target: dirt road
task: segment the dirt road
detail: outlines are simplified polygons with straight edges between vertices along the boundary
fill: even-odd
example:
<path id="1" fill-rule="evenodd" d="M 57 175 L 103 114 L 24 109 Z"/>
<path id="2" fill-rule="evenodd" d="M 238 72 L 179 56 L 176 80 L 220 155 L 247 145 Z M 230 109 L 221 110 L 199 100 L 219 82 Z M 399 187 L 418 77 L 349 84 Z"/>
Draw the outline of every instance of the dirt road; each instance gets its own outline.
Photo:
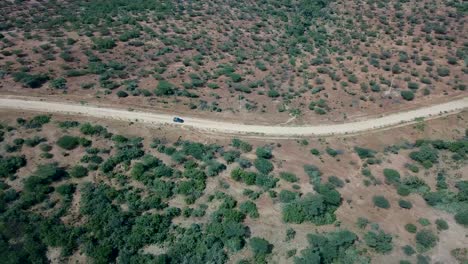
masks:
<path id="1" fill-rule="evenodd" d="M 161 114 L 150 112 L 131 111 L 122 109 L 104 108 L 94 106 L 62 102 L 54 102 L 38 101 L 32 98 L 0 98 L 0 108 L 7 109 L 14 109 L 31 111 L 56 113 L 87 116 L 145 123 L 155 125 L 163 125 L 167 124 L 176 125 L 180 125 L 189 128 L 194 128 L 217 133 L 235 134 L 269 138 L 282 137 L 314 136 L 337 135 L 360 133 L 367 131 L 397 126 L 410 122 L 414 122 L 415 118 L 434 118 L 441 115 L 458 112 L 468 107 L 468 97 L 449 102 L 426 107 L 409 111 L 396 113 L 380 117 L 359 121 L 336 124 L 301 126 L 262 126 L 231 123 L 220 121 L 186 117 L 181 117 L 185 120 L 185 124 L 175 124 L 172 122 L 173 116 L 165 114 Z"/>

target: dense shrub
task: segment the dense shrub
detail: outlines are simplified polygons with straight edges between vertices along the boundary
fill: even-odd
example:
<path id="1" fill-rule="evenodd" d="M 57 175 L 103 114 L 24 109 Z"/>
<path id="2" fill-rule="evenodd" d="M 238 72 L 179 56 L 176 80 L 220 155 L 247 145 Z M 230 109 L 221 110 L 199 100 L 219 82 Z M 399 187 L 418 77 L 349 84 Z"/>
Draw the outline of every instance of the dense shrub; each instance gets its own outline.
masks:
<path id="1" fill-rule="evenodd" d="M 255 255 L 265 255 L 271 253 L 273 246 L 266 240 L 262 238 L 256 237 L 252 237 L 249 243 L 252 250 Z"/>
<path id="2" fill-rule="evenodd" d="M 345 252 L 354 252 L 353 247 L 358 238 L 357 235 L 350 231 L 346 230 L 339 231 L 322 234 L 308 234 L 307 238 L 309 245 L 307 248 L 301 251 L 301 256 L 295 258 L 294 263 L 304 264 L 307 263 L 345 263 L 349 258 Z M 355 255 L 357 263 L 365 263 L 366 261 Z"/>
<path id="3" fill-rule="evenodd" d="M 47 75 L 43 74 L 31 74 L 24 72 L 18 72 L 13 75 L 15 81 L 17 82 L 21 82 L 25 87 L 34 88 L 38 88 L 48 81 L 49 77 Z"/>
<path id="4" fill-rule="evenodd" d="M 367 245 L 372 248 L 379 253 L 387 253 L 391 252 L 393 248 L 392 241 L 392 236 L 389 234 L 384 233 L 383 231 L 379 231 L 378 233 L 370 231 L 364 235 L 364 239 Z"/>
<path id="5" fill-rule="evenodd" d="M 0 156 L 0 178 L 8 177 L 9 176 L 15 174 L 18 170 L 26 165 L 26 160 L 25 156 L 12 156 L 6 157 Z"/>
<path id="6" fill-rule="evenodd" d="M 87 168 L 80 165 L 75 165 L 77 166 L 73 166 L 70 170 L 69 173 L 71 177 L 78 178 L 84 177 L 88 175 L 88 170 Z"/>
<path id="7" fill-rule="evenodd" d="M 448 224 L 445 220 L 441 219 L 437 219 L 435 222 L 436 225 L 438 230 L 442 231 L 443 230 L 448 230 L 449 228 Z"/>
<path id="8" fill-rule="evenodd" d="M 299 181 L 298 180 L 297 176 L 295 174 L 288 172 L 280 172 L 279 176 L 284 180 L 292 183 L 295 182 Z"/>
<path id="9" fill-rule="evenodd" d="M 383 171 L 383 173 L 385 177 L 387 183 L 392 184 L 399 184 L 400 182 L 400 173 L 397 171 L 393 169 L 385 168 Z"/>
<path id="10" fill-rule="evenodd" d="M 328 182 L 332 185 L 337 188 L 341 188 L 344 187 L 344 181 L 339 178 L 335 176 L 331 176 L 328 178 Z"/>
<path id="11" fill-rule="evenodd" d="M 388 200 L 383 196 L 375 196 L 374 195 L 373 200 L 374 205 L 380 208 L 386 209 L 390 208 L 390 204 Z"/>
<path id="12" fill-rule="evenodd" d="M 240 149 L 244 152 L 250 152 L 252 149 L 252 145 L 247 142 L 241 140 L 236 138 L 235 137 L 232 141 L 232 146 L 236 148 Z"/>
<path id="13" fill-rule="evenodd" d="M 175 89 L 174 85 L 169 82 L 165 80 L 161 80 L 158 84 L 156 89 L 154 91 L 155 95 L 160 96 L 165 96 L 172 95 L 175 93 Z"/>
<path id="14" fill-rule="evenodd" d="M 401 94 L 402 98 L 408 101 L 412 101 L 414 98 L 415 97 L 413 92 L 409 90 L 403 90 L 405 91 L 401 91 Z"/>
<path id="15" fill-rule="evenodd" d="M 272 152 L 270 148 L 266 147 L 258 147 L 256 150 L 256 154 L 258 158 L 270 159 L 272 156 Z"/>
<path id="16" fill-rule="evenodd" d="M 466 227 L 467 225 L 468 227 L 468 210 L 466 209 L 460 211 L 455 214 L 455 219 L 457 223 Z"/>
<path id="17" fill-rule="evenodd" d="M 402 249 L 405 255 L 410 256 L 411 256 L 417 252 L 409 245 L 405 245 L 407 246 L 403 246 Z"/>
<path id="18" fill-rule="evenodd" d="M 80 139 L 77 137 L 72 136 L 68 135 L 64 135 L 57 140 L 57 145 L 66 150 L 72 150 L 79 146 L 80 142 Z"/>
<path id="19" fill-rule="evenodd" d="M 436 235 L 432 233 L 433 232 L 427 229 L 425 229 L 416 233 L 416 241 L 419 247 L 420 246 L 423 250 L 427 250 L 433 248 L 437 243 L 438 238 L 437 237 Z"/>
<path id="20" fill-rule="evenodd" d="M 370 149 L 358 147 L 354 147 L 354 149 L 358 155 L 361 159 L 369 158 L 373 158 L 375 155 L 375 151 Z"/>
<path id="21" fill-rule="evenodd" d="M 406 200 L 399 200 L 399 206 L 402 208 L 407 209 L 411 209 L 412 207 L 412 203 Z"/>
<path id="22" fill-rule="evenodd" d="M 243 213 L 248 215 L 252 218 L 258 218 L 259 216 L 259 215 L 256 204 L 254 202 L 250 201 L 248 201 L 241 203 L 239 206 L 240 211 Z"/>
<path id="23" fill-rule="evenodd" d="M 282 203 L 288 203 L 295 200 L 299 197 L 298 193 L 287 190 L 281 190 L 279 194 L 279 198 Z"/>
<path id="24" fill-rule="evenodd" d="M 409 233 L 416 233 L 417 229 L 416 225 L 409 223 L 411 224 L 407 224 L 406 223 L 405 228 Z"/>
<path id="25" fill-rule="evenodd" d="M 258 158 L 254 161 L 254 165 L 257 170 L 261 173 L 266 174 L 270 173 L 273 169 L 274 167 L 272 163 L 268 160 L 263 158 Z"/>

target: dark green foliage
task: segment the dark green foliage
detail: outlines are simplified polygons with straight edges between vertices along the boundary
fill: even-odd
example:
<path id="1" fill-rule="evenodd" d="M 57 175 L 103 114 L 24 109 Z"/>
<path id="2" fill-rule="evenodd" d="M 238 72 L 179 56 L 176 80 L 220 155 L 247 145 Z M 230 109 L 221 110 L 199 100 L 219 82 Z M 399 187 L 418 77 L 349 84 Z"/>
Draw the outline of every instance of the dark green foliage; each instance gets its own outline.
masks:
<path id="1" fill-rule="evenodd" d="M 455 219 L 457 223 L 466 227 L 467 225 L 468 227 L 468 211 L 467 209 L 463 209 L 455 214 Z"/>
<path id="2" fill-rule="evenodd" d="M 271 253 L 273 246 L 266 240 L 262 238 L 256 237 L 252 237 L 249 242 L 249 244 L 252 250 L 255 255 L 265 255 Z"/>
<path id="3" fill-rule="evenodd" d="M 399 206 L 402 208 L 407 209 L 411 209 L 412 207 L 412 203 L 406 200 L 399 200 Z"/>
<path id="4" fill-rule="evenodd" d="M 275 177 L 264 174 L 260 174 L 256 176 L 255 180 L 255 184 L 260 187 L 261 187 L 266 190 L 277 187 L 276 186 L 276 183 L 280 180 L 276 178 Z"/>
<path id="5" fill-rule="evenodd" d="M 66 150 L 72 150 L 79 146 L 80 142 L 80 138 L 68 135 L 64 135 L 57 140 L 57 145 Z"/>
<path id="6" fill-rule="evenodd" d="M 232 141 L 232 146 L 236 148 L 240 149 L 244 152 L 250 152 L 252 149 L 252 145 L 247 142 L 241 140 L 236 138 L 235 137 Z"/>
<path id="7" fill-rule="evenodd" d="M 116 45 L 115 40 L 111 38 L 107 38 L 107 37 L 105 38 L 92 38 L 92 40 L 94 44 L 94 48 L 98 49 L 99 50 L 105 50 L 114 48 Z"/>
<path id="8" fill-rule="evenodd" d="M 58 122 L 58 127 L 65 129 L 67 129 L 77 127 L 81 124 L 80 123 L 76 121 L 61 121 L 63 122 Z"/>
<path id="9" fill-rule="evenodd" d="M 361 159 L 369 158 L 373 158 L 375 155 L 375 151 L 370 149 L 358 147 L 354 147 L 354 149 L 358 155 Z"/>
<path id="10" fill-rule="evenodd" d="M 266 174 L 270 173 L 273 169 L 274 167 L 272 163 L 268 160 L 263 158 L 258 158 L 254 161 L 254 165 L 257 170 L 261 173 Z"/>
<path id="11" fill-rule="evenodd" d="M 437 162 L 438 158 L 438 151 L 428 144 L 425 144 L 420 147 L 419 151 L 414 151 L 410 153 L 409 157 L 414 160 L 417 161 L 427 168 L 432 167 L 432 164 Z"/>
<path id="12" fill-rule="evenodd" d="M 24 72 L 18 72 L 13 75 L 15 81 L 17 82 L 21 82 L 25 87 L 32 88 L 39 88 L 50 79 L 49 78 L 46 74 L 31 74 Z"/>
<path id="13" fill-rule="evenodd" d="M 158 96 L 165 96 L 172 95 L 175 93 L 175 89 L 174 85 L 169 82 L 165 80 L 161 80 L 158 84 L 157 88 L 154 91 L 155 95 Z"/>
<path id="14" fill-rule="evenodd" d="M 330 176 L 328 179 L 328 183 L 329 183 L 335 187 L 337 188 L 341 188 L 344 187 L 345 184 L 344 181 L 339 178 L 335 176 Z"/>
<path id="15" fill-rule="evenodd" d="M 397 189 L 397 193 L 402 196 L 408 196 L 411 192 L 411 190 L 407 187 L 403 185 L 399 185 Z"/>
<path id="16" fill-rule="evenodd" d="M 259 215 L 256 204 L 254 202 L 250 201 L 248 201 L 241 203 L 239 206 L 240 211 L 245 214 L 250 216 L 252 218 L 258 218 L 259 216 Z"/>
<path id="17" fill-rule="evenodd" d="M 327 154 L 328 154 L 333 157 L 336 157 L 339 153 L 340 155 L 340 152 L 332 148 L 328 147 L 326 149 Z"/>
<path id="18" fill-rule="evenodd" d="M 341 230 L 343 231 L 332 232 L 321 235 L 317 234 L 308 234 L 307 238 L 309 245 L 307 248 L 301 251 L 301 256 L 295 258 L 295 263 L 340 263 L 348 258 L 346 253 L 348 249 L 352 249 L 355 242 L 358 238 L 357 235 L 350 231 L 346 230 Z"/>
<path id="19" fill-rule="evenodd" d="M 73 184 L 62 184 L 56 188 L 56 191 L 60 194 L 65 197 L 71 197 L 71 195 L 75 192 L 76 188 L 77 187 Z"/>
<path id="20" fill-rule="evenodd" d="M 369 232 L 365 234 L 364 239 L 366 243 L 366 245 L 374 249 L 376 252 L 385 254 L 391 252 L 393 248 L 392 241 L 392 236 L 389 234 L 384 233 L 383 231 L 379 231 L 378 233 L 371 231 L 369 231 Z"/>
<path id="21" fill-rule="evenodd" d="M 229 151 L 225 151 L 222 155 L 225 160 L 228 164 L 232 163 L 237 160 L 240 156 L 240 152 L 235 150 L 231 150 Z"/>
<path id="22" fill-rule="evenodd" d="M 24 180 L 24 188 L 25 194 L 21 197 L 23 206 L 25 208 L 35 204 L 41 202 L 46 198 L 46 194 L 50 193 L 54 189 L 49 186 L 53 181 L 56 181 L 68 175 L 63 169 L 57 166 L 58 165 L 53 163 L 51 164 L 43 165 L 39 165 L 34 173 L 30 176 Z"/>
<path id="23" fill-rule="evenodd" d="M 373 200 L 374 205 L 380 208 L 386 209 L 390 208 L 390 204 L 388 200 L 383 196 L 375 196 L 374 195 Z"/>
<path id="24" fill-rule="evenodd" d="M 315 184 L 320 182 L 320 178 L 322 174 L 319 169 L 319 168 L 314 165 L 304 165 L 304 170 L 309 177 L 312 184 Z"/>
<path id="25" fill-rule="evenodd" d="M 281 190 L 279 194 L 279 198 L 282 203 L 288 203 L 295 200 L 299 197 L 298 193 L 287 190 Z"/>
<path id="26" fill-rule="evenodd" d="M 441 219 L 437 219 L 435 222 L 436 225 L 438 230 L 441 231 L 450 229 L 449 228 L 448 224 L 445 220 Z"/>
<path id="27" fill-rule="evenodd" d="M 94 126 L 89 123 L 84 123 L 80 128 L 81 133 L 82 133 L 86 135 L 98 135 L 106 137 L 110 137 L 111 136 L 107 131 L 107 129 L 100 125 L 94 125 Z"/>
<path id="28" fill-rule="evenodd" d="M 403 98 L 404 99 L 408 101 L 412 101 L 414 98 L 415 97 L 413 92 L 410 90 L 403 90 L 402 92 L 401 90 L 401 95 Z"/>
<path id="29" fill-rule="evenodd" d="M 30 120 L 28 121 L 24 119 L 20 118 L 17 119 L 17 123 L 22 126 L 29 129 L 42 128 L 42 126 L 50 122 L 51 116 L 49 115 L 37 115 Z"/>
<path id="30" fill-rule="evenodd" d="M 411 256 L 417 252 L 409 245 L 406 245 L 402 247 L 402 249 L 405 255 L 410 256 Z"/>
<path id="31" fill-rule="evenodd" d="M 393 169 L 385 168 L 383 171 L 383 173 L 385 177 L 387 183 L 392 184 L 399 184 L 400 182 L 400 173 L 397 171 Z"/>
<path id="32" fill-rule="evenodd" d="M 286 231 L 286 236 L 285 241 L 290 241 L 294 239 L 296 235 L 296 231 L 294 229 L 290 228 L 289 227 Z"/>
<path id="33" fill-rule="evenodd" d="M 0 156 L 0 178 L 4 178 L 15 174 L 18 170 L 26 165 L 26 160 L 25 156 L 8 156 L 6 157 Z"/>
<path id="34" fill-rule="evenodd" d="M 55 89 L 66 89 L 67 87 L 67 80 L 65 78 L 61 77 L 50 81 L 50 86 Z"/>
<path id="35" fill-rule="evenodd" d="M 286 181 L 293 183 L 293 182 L 297 182 L 298 180 L 297 176 L 295 174 L 288 172 L 280 172 L 279 174 L 280 178 Z"/>
<path id="36" fill-rule="evenodd" d="M 84 177 L 88 175 L 88 170 L 87 168 L 80 165 L 75 165 L 70 169 L 69 173 L 71 177 L 78 178 Z"/>
<path id="37" fill-rule="evenodd" d="M 258 158 L 269 159 L 272 157 L 272 153 L 270 148 L 266 147 L 258 147 L 256 150 L 256 154 Z"/>
<path id="38" fill-rule="evenodd" d="M 117 96 L 120 98 L 123 98 L 128 97 L 128 93 L 124 91 L 120 90 L 117 92 Z"/>
<path id="39" fill-rule="evenodd" d="M 416 234 L 416 241 L 419 247 L 420 246 L 423 250 L 427 250 L 433 248 L 437 243 L 438 238 L 437 237 L 433 232 L 427 229 L 423 229 L 425 230 L 418 231 Z"/>
<path id="40" fill-rule="evenodd" d="M 334 213 L 340 204 L 341 202 L 341 197 L 339 193 L 330 186 L 320 185 L 316 190 L 319 194 L 307 194 L 303 197 L 295 200 L 287 204 L 283 207 L 283 220 L 286 222 L 297 223 L 301 223 L 305 221 L 311 222 L 317 224 L 329 224 L 335 221 L 335 217 Z"/>
<path id="41" fill-rule="evenodd" d="M 369 220 L 367 218 L 359 217 L 357 220 L 357 221 L 356 225 L 361 229 L 365 229 L 368 224 L 369 224 Z"/>

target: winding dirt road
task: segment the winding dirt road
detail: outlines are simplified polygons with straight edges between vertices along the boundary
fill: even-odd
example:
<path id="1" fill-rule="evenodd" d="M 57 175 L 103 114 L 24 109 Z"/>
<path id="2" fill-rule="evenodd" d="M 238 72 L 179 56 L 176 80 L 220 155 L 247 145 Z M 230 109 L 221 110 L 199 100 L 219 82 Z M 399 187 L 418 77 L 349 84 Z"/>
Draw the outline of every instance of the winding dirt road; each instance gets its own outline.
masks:
<path id="1" fill-rule="evenodd" d="M 150 112 L 133 111 L 70 103 L 60 102 L 53 102 L 39 101 L 34 98 L 0 98 L 0 108 L 7 109 L 13 109 L 40 112 L 45 112 L 78 115 L 137 122 L 155 125 L 177 125 L 199 129 L 216 133 L 234 134 L 268 138 L 283 137 L 316 136 L 337 135 L 361 133 L 368 131 L 398 126 L 410 122 L 414 122 L 416 118 L 434 118 L 451 113 L 459 112 L 468 107 L 468 97 L 449 102 L 430 106 L 404 112 L 395 113 L 380 117 L 367 119 L 368 120 L 350 122 L 338 124 L 315 125 L 307 126 L 272 126 L 250 125 L 231 123 L 220 121 L 186 117 L 181 117 L 185 120 L 185 124 L 175 124 L 172 122 L 173 116 L 169 115 Z"/>

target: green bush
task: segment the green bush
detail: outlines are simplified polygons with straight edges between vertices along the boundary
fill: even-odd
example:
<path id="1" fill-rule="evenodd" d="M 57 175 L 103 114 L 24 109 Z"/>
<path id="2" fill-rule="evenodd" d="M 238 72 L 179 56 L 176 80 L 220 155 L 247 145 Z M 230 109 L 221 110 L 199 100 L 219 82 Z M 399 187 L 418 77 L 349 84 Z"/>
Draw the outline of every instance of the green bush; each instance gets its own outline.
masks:
<path id="1" fill-rule="evenodd" d="M 468 210 L 466 209 L 460 211 L 455 214 L 455 219 L 457 223 L 466 227 L 468 226 Z"/>
<path id="2" fill-rule="evenodd" d="M 123 98 L 128 97 L 128 93 L 124 91 L 120 90 L 117 92 L 117 96 L 120 98 Z"/>
<path id="3" fill-rule="evenodd" d="M 429 220 L 426 218 L 419 218 L 418 221 L 422 226 L 427 226 L 431 224 Z"/>
<path id="4" fill-rule="evenodd" d="M 366 243 L 366 245 L 374 249 L 376 252 L 385 254 L 391 252 L 393 248 L 392 241 L 392 236 L 389 234 L 384 233 L 383 231 L 379 231 L 379 233 L 378 233 L 370 231 L 364 235 L 364 239 Z"/>
<path id="5" fill-rule="evenodd" d="M 20 82 L 25 86 L 31 88 L 40 88 L 43 84 L 47 82 L 49 78 L 47 75 L 43 74 L 29 74 L 25 72 L 20 72 L 13 74 L 14 80 L 14 81 L 19 82 Z"/>
<path id="6" fill-rule="evenodd" d="M 70 170 L 69 173 L 71 177 L 78 178 L 84 177 L 88 175 L 88 169 L 86 167 L 79 165 L 75 165 L 77 166 L 73 166 Z"/>
<path id="7" fill-rule="evenodd" d="M 254 165 L 255 167 L 260 173 L 267 174 L 273 171 L 274 166 L 273 165 L 269 160 L 262 158 L 258 158 L 254 161 Z"/>
<path id="8" fill-rule="evenodd" d="M 383 196 L 375 196 L 374 195 L 373 200 L 374 205 L 380 208 L 386 209 L 390 208 L 390 204 L 388 200 Z"/>
<path id="9" fill-rule="evenodd" d="M 436 225 L 438 230 L 442 231 L 443 230 L 448 230 L 449 228 L 448 224 L 445 220 L 441 219 L 437 219 L 435 222 Z"/>
<path id="10" fill-rule="evenodd" d="M 416 225 L 410 223 L 405 225 L 405 229 L 410 233 L 416 233 L 417 229 Z"/>
<path id="11" fill-rule="evenodd" d="M 312 155 L 319 156 L 320 155 L 320 151 L 319 150 L 314 148 L 315 149 L 311 149 L 310 151 Z"/>
<path id="12" fill-rule="evenodd" d="M 411 190 L 407 187 L 404 185 L 399 185 L 397 188 L 397 193 L 402 196 L 408 196 L 411 192 Z"/>
<path id="13" fill-rule="evenodd" d="M 407 100 L 408 101 L 412 101 L 414 98 L 415 97 L 413 92 L 409 90 L 403 90 L 405 91 L 401 91 L 401 93 L 400 93 L 403 99 Z"/>
<path id="14" fill-rule="evenodd" d="M 249 243 L 252 250 L 255 255 L 265 255 L 271 253 L 273 246 L 266 240 L 262 238 L 256 237 L 252 237 Z"/>
<path id="15" fill-rule="evenodd" d="M 254 202 L 250 201 L 248 201 L 241 203 L 239 206 L 240 211 L 243 213 L 248 215 L 252 218 L 258 218 L 259 216 L 258 210 L 256 205 Z"/>
<path id="16" fill-rule="evenodd" d="M 299 197 L 298 193 L 287 190 L 281 190 L 279 194 L 279 196 L 280 202 L 284 203 L 288 203 L 295 200 Z"/>
<path id="17" fill-rule="evenodd" d="M 67 80 L 65 78 L 61 77 L 50 81 L 50 86 L 55 89 L 66 89 L 67 87 Z"/>
<path id="18" fill-rule="evenodd" d="M 405 255 L 410 256 L 411 256 L 417 252 L 409 245 L 405 245 L 407 246 L 403 246 L 402 249 Z"/>
<path id="19" fill-rule="evenodd" d="M 436 235 L 432 233 L 433 232 L 427 229 L 425 229 L 416 233 L 416 241 L 417 243 L 424 251 L 433 248 L 437 243 L 437 241 L 438 239 Z"/>
<path id="20" fill-rule="evenodd" d="M 355 152 L 356 152 L 361 159 L 369 158 L 373 158 L 375 155 L 375 151 L 370 149 L 358 147 L 354 147 Z"/>
<path id="21" fill-rule="evenodd" d="M 286 181 L 293 183 L 298 181 L 298 179 L 296 175 L 292 173 L 288 172 L 280 172 L 279 174 L 280 178 L 281 178 Z"/>
<path id="22" fill-rule="evenodd" d="M 385 177 L 387 183 L 392 184 L 399 184 L 400 182 L 400 173 L 397 171 L 393 169 L 385 168 L 383 171 L 383 173 Z"/>
<path id="23" fill-rule="evenodd" d="M 158 96 L 165 96 L 172 95 L 175 93 L 175 89 L 174 85 L 165 80 L 161 80 L 158 84 L 156 89 L 154 91 L 155 95 Z"/>
<path id="24" fill-rule="evenodd" d="M 412 203 L 406 200 L 399 200 L 399 206 L 402 208 L 407 209 L 411 209 L 412 207 Z"/>
<path id="25" fill-rule="evenodd" d="M 80 142 L 80 139 L 77 137 L 72 136 L 68 135 L 64 135 L 57 140 L 57 145 L 66 150 L 72 150 L 79 146 Z"/>
<path id="26" fill-rule="evenodd" d="M 328 182 L 332 185 L 337 188 L 341 188 L 344 187 L 345 184 L 344 181 L 339 178 L 335 176 L 331 176 L 328 178 Z"/>
<path id="27" fill-rule="evenodd" d="M 268 159 L 272 158 L 272 152 L 270 148 L 266 147 L 258 147 L 256 150 L 256 154 L 258 158 L 261 158 Z"/>

